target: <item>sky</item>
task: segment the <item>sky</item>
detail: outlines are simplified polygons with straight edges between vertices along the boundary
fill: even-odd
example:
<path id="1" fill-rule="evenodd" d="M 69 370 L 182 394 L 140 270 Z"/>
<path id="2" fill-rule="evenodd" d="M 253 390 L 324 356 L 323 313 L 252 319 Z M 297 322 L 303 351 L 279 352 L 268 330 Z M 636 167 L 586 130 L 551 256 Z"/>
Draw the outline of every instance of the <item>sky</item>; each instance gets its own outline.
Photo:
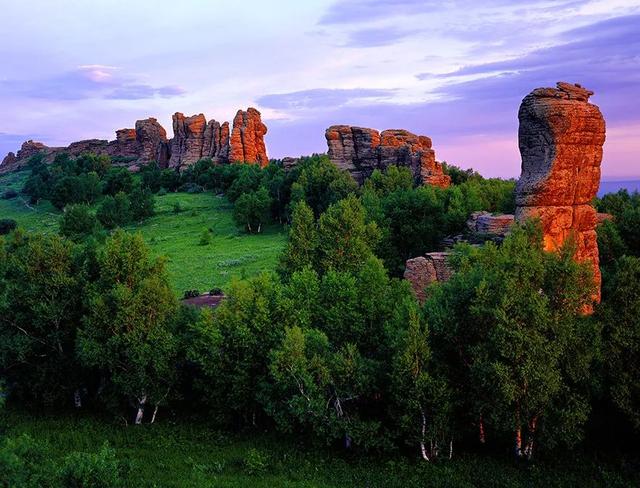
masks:
<path id="1" fill-rule="evenodd" d="M 602 169 L 604 180 L 640 178 L 640 0 L 535 1 L 475 0 L 243 0 L 91 0 L 0 0 L 0 109 L 0 155 L 17 150 L 26 138 L 57 146 L 88 138 L 113 139 L 115 129 L 133 127 L 136 120 L 155 116 L 171 136 L 171 114 L 177 111 L 190 115 L 203 112 L 208 119 L 231 120 L 239 108 L 258 107 L 269 130 L 266 141 L 270 158 L 326 152 L 325 129 L 332 124 L 350 124 L 380 129 L 401 128 L 432 137 L 436 157 L 465 168 L 472 167 L 486 176 L 517 177 L 521 171 L 517 140 L 517 112 L 521 99 L 532 89 L 561 81 L 576 82 L 596 92 L 591 101 L 600 106 L 608 125 Z"/>

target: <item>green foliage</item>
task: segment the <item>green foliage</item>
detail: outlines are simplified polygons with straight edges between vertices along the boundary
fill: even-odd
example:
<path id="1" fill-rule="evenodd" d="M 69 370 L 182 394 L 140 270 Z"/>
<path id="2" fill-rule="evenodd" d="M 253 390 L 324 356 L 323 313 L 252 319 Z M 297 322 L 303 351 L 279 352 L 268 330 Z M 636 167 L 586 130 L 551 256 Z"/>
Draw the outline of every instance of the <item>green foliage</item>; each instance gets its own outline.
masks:
<path id="1" fill-rule="evenodd" d="M 106 442 L 97 453 L 75 452 L 65 457 L 58 475 L 61 485 L 67 488 L 124 488 L 129 485 L 125 481 L 128 476 L 127 467 L 116 458 L 115 451 Z"/>
<path id="2" fill-rule="evenodd" d="M 209 229 L 203 229 L 203 230 L 200 236 L 199 244 L 202 246 L 207 246 L 211 244 L 212 240 L 212 234 Z"/>
<path id="3" fill-rule="evenodd" d="M 357 184 L 349 174 L 339 169 L 331 163 L 326 155 L 310 157 L 301 161 L 297 169 L 297 177 L 291 188 L 291 201 L 295 203 L 304 200 L 313 211 L 317 219 L 328 207 L 351 194 L 355 193 L 357 189 Z"/>
<path id="4" fill-rule="evenodd" d="M 3 259 L 0 265 L 0 366 L 3 377 L 7 380 L 13 395 L 25 402 L 48 405 L 71 405 L 73 391 L 79 386 L 80 380 L 74 350 L 77 325 L 81 319 L 82 308 L 81 303 L 84 275 L 77 250 L 72 244 L 55 235 L 47 236 L 15 232 L 2 246 Z"/>
<path id="5" fill-rule="evenodd" d="M 233 216 L 238 225 L 244 227 L 249 233 L 260 233 L 264 224 L 268 221 L 271 207 L 271 199 L 265 187 L 261 186 L 258 190 L 248 193 L 244 193 L 239 196 L 235 202 L 234 211 Z"/>
<path id="6" fill-rule="evenodd" d="M 131 193 L 134 187 L 134 183 L 133 174 L 125 168 L 111 168 L 106 174 L 104 178 L 104 183 L 103 194 L 114 196 L 121 192 L 126 194 Z"/>
<path id="7" fill-rule="evenodd" d="M 101 228 L 100 223 L 95 215 L 87 205 L 78 204 L 66 207 L 64 212 L 60 220 L 60 234 L 76 242 L 80 241 L 97 233 Z"/>
<path id="8" fill-rule="evenodd" d="M 22 435 L 14 439 L 10 438 L 4 439 L 0 448 L 0 486 L 8 488 L 44 488 L 54 486 L 54 480 L 51 479 L 52 471 L 47 454 L 46 449 L 27 435 Z"/>
<path id="9" fill-rule="evenodd" d="M 626 256 L 621 258 L 615 263 L 614 270 L 606 281 L 603 296 L 603 303 L 598 312 L 602 320 L 604 329 L 604 352 L 603 357 L 612 401 L 629 419 L 636 429 L 640 429 L 640 385 L 638 381 L 640 373 L 640 259 L 634 257 Z"/>
<path id="10" fill-rule="evenodd" d="M 167 282 L 163 260 L 150 258 L 149 250 L 140 236 L 127 234 L 117 230 L 97 253 L 95 266 L 96 282 L 85 291 L 87 311 L 78 334 L 78 354 L 83 366 L 98 369 L 110 382 L 119 397 L 135 400 L 143 406 L 147 402 L 158 404 L 165 400 L 173 384 L 176 372 L 173 366 L 177 349 L 176 340 L 171 328 L 172 318 L 176 308 L 176 300 Z"/>
<path id="11" fill-rule="evenodd" d="M 446 365 L 446 375 L 453 391 L 459 392 L 455 401 L 461 412 L 458 417 L 469 415 L 484 419 L 488 425 L 501 432 L 527 432 L 525 445 L 517 448 L 517 455 L 532 456 L 534 439 L 540 435 L 548 443 L 574 443 L 580 436 L 580 428 L 587 418 L 589 406 L 585 393 L 591 362 L 596 351 L 598 332 L 592 321 L 581 316 L 584 307 L 590 303 L 593 290 L 592 278 L 586 266 L 576 264 L 572 258 L 573 250 L 570 246 L 557 253 L 543 252 L 540 227 L 531 223 L 522 229 L 516 228 L 499 249 L 489 243 L 479 250 L 459 249 L 458 270 L 451 280 L 433 289 L 426 305 L 426 313 L 434 339 L 432 350 L 437 354 L 437 364 Z"/>
<path id="12" fill-rule="evenodd" d="M 150 189 L 139 186 L 136 186 L 130 194 L 129 196 L 131 216 L 133 220 L 139 222 L 144 220 L 153 216 L 155 212 L 155 200 L 153 194 Z"/>
<path id="13" fill-rule="evenodd" d="M 316 224 L 312 210 L 303 200 L 295 205 L 292 215 L 292 221 L 289 233 L 289 238 L 286 249 L 281 258 L 281 269 L 284 275 L 289 275 L 296 271 L 301 270 L 307 266 L 316 267 L 318 244 L 318 233 Z"/>
<path id="14" fill-rule="evenodd" d="M 599 212 L 610 213 L 613 217 L 613 222 L 607 225 L 616 227 L 626 249 L 618 249 L 618 252 L 627 252 L 631 255 L 636 256 L 640 256 L 640 193 L 636 192 L 629 194 L 627 190 L 623 189 L 615 193 L 606 194 L 602 199 L 596 199 L 596 206 Z M 609 229 L 604 231 L 610 233 Z"/>
<path id="15" fill-rule="evenodd" d="M 107 195 L 102 201 L 96 213 L 96 217 L 105 228 L 111 229 L 128 224 L 132 218 L 132 212 L 130 199 L 125 193 L 120 192 L 113 196 Z"/>
<path id="16" fill-rule="evenodd" d="M 466 182 L 473 179 L 478 180 L 482 179 L 482 176 L 472 168 L 464 169 L 449 163 L 443 162 L 442 164 L 443 172 L 451 177 L 451 183 L 454 185 L 458 185 Z"/>
<path id="17" fill-rule="evenodd" d="M 256 475 L 264 473 L 268 467 L 268 456 L 262 452 L 254 448 L 250 448 L 247 453 L 244 460 L 244 465 L 246 470 L 248 474 L 252 475 Z"/>
<path id="18" fill-rule="evenodd" d="M 17 228 L 17 223 L 14 219 L 2 218 L 4 219 L 0 219 L 0 235 L 6 235 L 8 234 Z"/>

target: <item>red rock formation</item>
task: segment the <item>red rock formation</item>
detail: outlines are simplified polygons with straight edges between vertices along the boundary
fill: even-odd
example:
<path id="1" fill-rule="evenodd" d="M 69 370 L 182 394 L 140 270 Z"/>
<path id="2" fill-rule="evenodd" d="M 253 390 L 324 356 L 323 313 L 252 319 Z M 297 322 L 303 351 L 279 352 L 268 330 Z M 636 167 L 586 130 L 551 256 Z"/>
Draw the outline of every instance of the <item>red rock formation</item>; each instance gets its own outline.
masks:
<path id="1" fill-rule="evenodd" d="M 519 112 L 519 145 L 522 158 L 522 173 L 516 189 L 516 219 L 521 222 L 531 217 L 540 218 L 543 228 L 545 249 L 552 251 L 559 249 L 572 235 L 576 246 L 576 260 L 590 263 L 597 286 L 596 301 L 600 300 L 600 281 L 599 259 L 595 229 L 598 221 L 595 209 L 590 205 L 599 188 L 602 148 L 605 138 L 605 122 L 598 107 L 587 102 L 592 92 L 579 86 L 560 82 L 556 88 L 540 88 L 533 91 L 523 99 Z"/>
<path id="2" fill-rule="evenodd" d="M 494 236 L 505 236 L 514 222 L 514 215 L 510 214 L 501 214 L 495 215 L 489 212 L 483 211 L 479 211 L 477 212 L 473 212 L 466 223 L 467 228 L 472 234 L 476 234 Z"/>
<path id="3" fill-rule="evenodd" d="M 247 112 L 239 109 L 233 121 L 233 128 L 230 140 L 230 151 L 229 158 L 230 162 L 242 162 L 259 164 L 261 167 L 265 167 L 269 162 L 264 141 L 264 136 L 267 132 L 267 127 L 262 123 L 260 112 L 254 108 L 248 108 Z"/>
<path id="4" fill-rule="evenodd" d="M 208 122 L 204 135 L 204 142 L 202 156 L 210 158 L 217 163 L 225 163 L 229 161 L 229 152 L 230 138 L 229 123 L 225 122 L 221 124 L 215 120 L 212 120 Z"/>
<path id="5" fill-rule="evenodd" d="M 416 181 L 445 188 L 450 185 L 450 177 L 444 174 L 440 163 L 436 162 L 435 155 L 430 137 L 416 135 L 406 130 L 386 130 L 381 133 L 373 129 L 340 125 L 328 127 L 325 133 L 328 146 L 328 155 L 332 162 L 341 169 L 349 171 L 360 184 L 376 169 L 384 169 L 391 165 L 410 167 Z"/>
<path id="6" fill-rule="evenodd" d="M 18 161 L 17 157 L 16 156 L 13 152 L 9 152 L 5 157 L 0 164 L 0 172 L 4 172 L 12 170 Z"/>
<path id="7" fill-rule="evenodd" d="M 449 252 L 433 252 L 419 257 L 407 260 L 404 274 L 404 278 L 410 282 L 413 291 L 418 300 L 422 305 L 426 298 L 426 287 L 435 281 L 442 282 L 449 280 L 452 274 L 452 271 L 447 262 L 449 256 Z"/>
<path id="8" fill-rule="evenodd" d="M 167 139 L 165 129 L 159 124 L 155 118 L 150 118 L 136 121 L 135 126 L 135 135 L 139 150 L 139 163 L 145 163 L 155 160 L 162 167 L 166 167 L 169 159 Z"/>
<path id="9" fill-rule="evenodd" d="M 178 112 L 173 115 L 173 129 L 174 135 L 171 146 L 171 156 L 169 162 L 170 167 L 178 168 L 192 164 L 201 159 L 204 143 L 204 136 L 206 125 L 206 120 L 203 114 L 194 115 L 190 117 L 186 117 L 181 113 Z"/>

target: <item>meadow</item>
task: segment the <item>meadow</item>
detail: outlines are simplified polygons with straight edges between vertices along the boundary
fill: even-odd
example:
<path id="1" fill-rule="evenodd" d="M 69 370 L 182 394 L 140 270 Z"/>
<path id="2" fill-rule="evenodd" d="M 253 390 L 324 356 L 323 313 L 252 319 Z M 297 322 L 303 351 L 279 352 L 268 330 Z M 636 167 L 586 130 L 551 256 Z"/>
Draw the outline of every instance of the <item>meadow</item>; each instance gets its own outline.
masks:
<path id="1" fill-rule="evenodd" d="M 171 284 L 177 295 L 181 297 L 185 290 L 196 289 L 204 293 L 216 287 L 226 290 L 233 278 L 249 277 L 275 268 L 286 241 L 286 231 L 279 225 L 266 226 L 261 234 L 247 234 L 234 223 L 232 216 L 232 206 L 225 197 L 214 195 L 210 192 L 192 194 L 184 193 L 171 193 L 156 196 L 156 214 L 142 223 L 125 227 L 129 231 L 141 233 L 155 255 L 165 256 Z M 0 199 L 0 218 L 8 218 L 16 220 L 20 226 L 29 231 L 56 233 L 61 213 L 45 200 L 36 205 L 30 205 L 24 195 L 19 196 L 9 200 Z M 20 172 L 0 175 L 0 195 L 10 189 L 20 191 L 29 172 Z M 205 231 L 210 233 L 210 242 L 205 245 L 201 244 L 201 236 Z"/>
<path id="2" fill-rule="evenodd" d="M 520 487 L 543 486 L 621 487 L 636 486 L 639 481 L 629 469 L 583 457 L 573 457 L 528 465 L 498 459 L 486 453 L 469 453 L 456 455 L 452 461 L 442 460 L 437 463 L 427 463 L 395 454 L 387 456 L 341 455 L 325 447 L 313 447 L 300 439 L 256 432 L 228 433 L 200 419 L 193 423 L 162 418 L 154 425 L 127 426 L 122 422 L 89 416 L 31 415 L 10 410 L 4 414 L 5 435 L 13 437 L 26 434 L 44 445 L 51 461 L 55 463 L 71 452 L 97 452 L 106 441 L 115 451 L 117 458 L 127 464 L 129 487 L 271 487 L 275 486 L 303 488 L 340 487 Z"/>

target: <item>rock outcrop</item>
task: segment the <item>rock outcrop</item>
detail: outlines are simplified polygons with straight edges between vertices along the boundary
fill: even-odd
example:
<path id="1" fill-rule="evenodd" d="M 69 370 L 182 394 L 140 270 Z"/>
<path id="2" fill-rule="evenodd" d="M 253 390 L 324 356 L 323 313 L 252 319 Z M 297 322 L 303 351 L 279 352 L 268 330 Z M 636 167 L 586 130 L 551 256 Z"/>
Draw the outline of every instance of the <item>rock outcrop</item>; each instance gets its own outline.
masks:
<path id="1" fill-rule="evenodd" d="M 537 88 L 524 98 L 519 109 L 519 144 L 522 160 L 522 173 L 516 189 L 516 220 L 523 221 L 531 217 L 540 218 L 543 228 L 545 249 L 552 251 L 560 248 L 571 237 L 575 240 L 576 250 L 575 256 L 578 261 L 590 263 L 598 289 L 593 300 L 599 301 L 601 279 L 596 235 L 597 215 L 591 203 L 599 188 L 603 144 L 605 140 L 605 122 L 599 108 L 588 101 L 593 93 L 577 85 L 560 82 L 556 88 Z"/>
<path id="2" fill-rule="evenodd" d="M 426 287 L 434 282 L 445 282 L 452 276 L 452 270 L 448 264 L 449 252 L 435 252 L 425 254 L 425 255 L 407 260 L 404 274 L 404 278 L 410 282 L 413 291 L 418 300 L 422 305 L 426 298 Z"/>
<path id="3" fill-rule="evenodd" d="M 467 221 L 466 224 L 468 230 L 471 234 L 498 237 L 504 237 L 509 231 L 514 222 L 514 215 L 510 214 L 499 214 L 495 215 L 489 212 L 483 211 L 476 212 L 473 212 Z"/>
<path id="4" fill-rule="evenodd" d="M 261 120 L 260 112 L 251 107 L 247 111 L 238 111 L 234 121 L 232 134 L 228 122 L 220 123 L 214 120 L 207 122 L 203 113 L 187 117 L 180 113 L 173 114 L 173 125 L 174 137 L 168 140 L 165 129 L 153 118 L 138 120 L 135 125 L 135 129 L 128 128 L 116 130 L 116 139 L 112 141 L 93 139 L 74 142 L 66 147 L 49 147 L 39 142 L 27 141 L 16 154 L 10 153 L 5 157 L 0 165 L 0 174 L 23 167 L 31 156 L 37 153 L 43 153 L 46 162 L 52 162 L 56 154 L 64 152 L 74 157 L 86 152 L 109 155 L 115 159 L 114 164 L 121 164 L 133 170 L 138 166 L 155 160 L 161 168 L 169 167 L 179 169 L 185 168 L 203 158 L 210 158 L 217 163 L 245 162 L 259 164 L 264 168 L 268 163 L 264 137 L 267 132 L 267 127 Z"/>
<path id="5" fill-rule="evenodd" d="M 253 108 L 250 108 L 246 111 L 239 110 L 234 118 L 230 144 L 230 153 L 229 158 L 231 162 L 249 162 L 258 164 L 262 167 L 266 166 L 268 162 L 264 140 L 264 136 L 267 132 L 267 127 L 261 122 L 261 115 L 259 111 Z"/>
<path id="6" fill-rule="evenodd" d="M 410 168 L 416 181 L 444 188 L 450 185 L 450 177 L 444 174 L 440 163 L 436 161 L 431 139 L 425 136 L 419 136 L 405 130 L 386 130 L 381 133 L 373 129 L 343 125 L 336 125 L 328 128 L 325 133 L 328 146 L 328 155 L 332 162 L 341 169 L 349 171 L 360 184 L 376 169 L 384 169 L 391 165 L 404 166 Z"/>

